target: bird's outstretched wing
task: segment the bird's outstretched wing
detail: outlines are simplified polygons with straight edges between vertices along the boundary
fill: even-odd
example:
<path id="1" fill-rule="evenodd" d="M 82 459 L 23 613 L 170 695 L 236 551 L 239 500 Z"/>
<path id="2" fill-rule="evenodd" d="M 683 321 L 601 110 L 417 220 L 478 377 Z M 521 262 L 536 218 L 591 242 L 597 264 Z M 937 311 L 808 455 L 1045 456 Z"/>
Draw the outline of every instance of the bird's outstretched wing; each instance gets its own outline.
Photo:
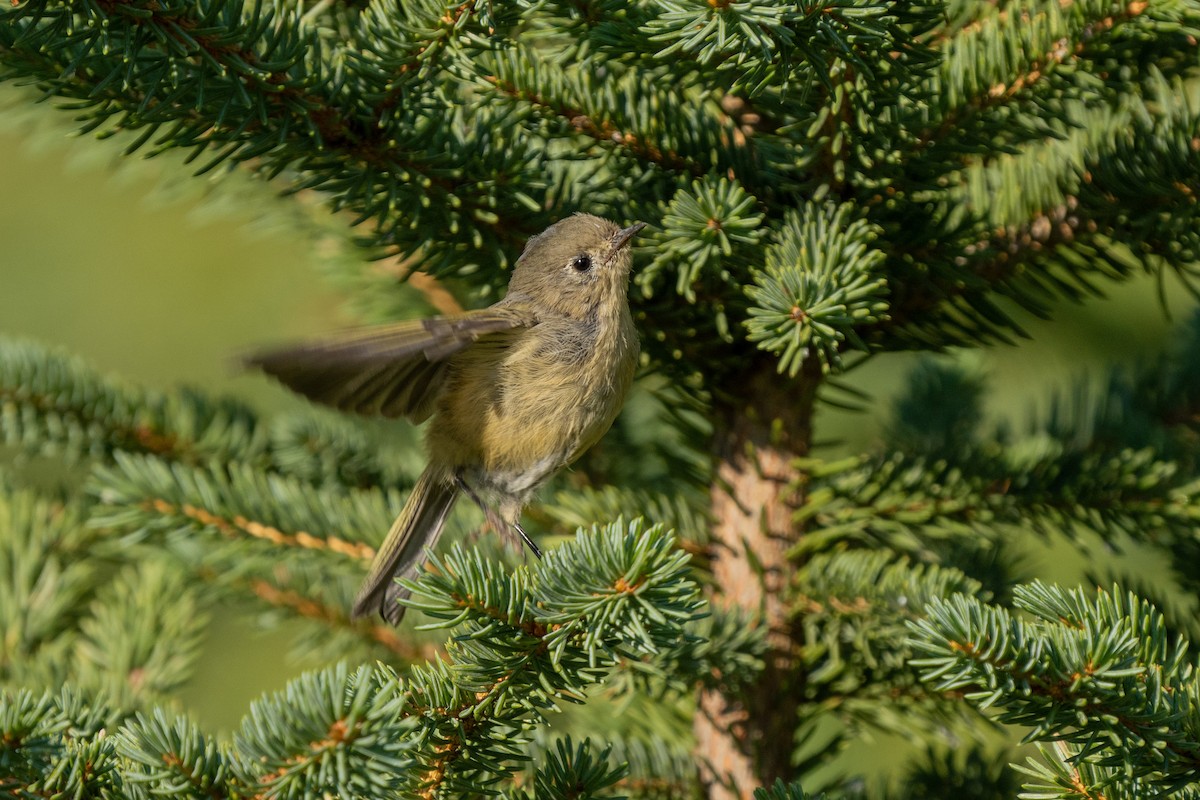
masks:
<path id="1" fill-rule="evenodd" d="M 418 423 L 433 413 L 434 402 L 445 376 L 446 359 L 481 340 L 504 339 L 504 334 L 536 325 L 537 317 L 530 309 L 516 305 L 500 305 L 458 315 L 355 329 L 310 342 L 256 353 L 244 359 L 244 365 L 259 369 L 308 399 L 345 411 L 389 417 L 406 417 Z"/>

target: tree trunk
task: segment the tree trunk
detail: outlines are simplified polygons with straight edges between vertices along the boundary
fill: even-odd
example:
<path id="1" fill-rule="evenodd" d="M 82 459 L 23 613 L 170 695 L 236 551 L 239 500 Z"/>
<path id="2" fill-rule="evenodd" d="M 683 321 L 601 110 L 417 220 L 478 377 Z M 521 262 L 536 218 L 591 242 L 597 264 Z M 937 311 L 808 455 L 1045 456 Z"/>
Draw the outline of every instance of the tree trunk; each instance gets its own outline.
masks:
<path id="1" fill-rule="evenodd" d="M 734 695 L 717 688 L 701 690 L 694 728 L 697 758 L 710 800 L 749 800 L 755 788 L 789 777 L 799 703 L 796 660 L 799 638 L 788 621 L 785 594 L 793 573 L 785 555 L 798 533 L 791 517 L 799 498 L 793 497 L 799 476 L 793 460 L 808 453 L 815 394 L 820 378 L 819 364 L 807 365 L 798 381 L 788 381 L 775 373 L 773 363 L 761 367 L 741 384 L 748 390 L 738 395 L 749 399 L 747 406 L 717 408 L 714 449 L 717 465 L 711 496 L 713 542 L 711 548 L 715 607 L 742 607 L 769 629 L 766 665 L 758 683 Z"/>

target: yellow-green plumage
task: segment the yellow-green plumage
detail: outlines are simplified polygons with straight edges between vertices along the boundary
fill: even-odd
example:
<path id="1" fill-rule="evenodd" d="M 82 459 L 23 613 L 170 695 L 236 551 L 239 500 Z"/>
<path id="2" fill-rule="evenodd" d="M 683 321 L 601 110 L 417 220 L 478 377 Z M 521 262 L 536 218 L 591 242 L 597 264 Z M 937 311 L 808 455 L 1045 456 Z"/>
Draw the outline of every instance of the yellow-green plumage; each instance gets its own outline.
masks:
<path id="1" fill-rule="evenodd" d="M 643 225 L 622 229 L 607 220 L 581 214 L 565 219 L 529 241 L 515 268 L 506 297 L 492 307 L 458 316 L 415 321 L 349 332 L 329 340 L 261 354 L 249 361 L 304 396 L 342 410 L 422 421 L 432 415 L 426 437 L 429 463 L 380 549 L 352 610 L 355 617 L 378 610 L 390 622 L 398 623 L 405 609 L 395 602 L 405 594 L 393 577 L 416 569 L 424 548 L 434 544 L 461 486 L 498 504 L 486 509 L 493 526 L 517 526 L 521 508 L 539 485 L 601 438 L 619 412 L 635 371 L 639 346 L 626 299 L 630 259 L 626 243 Z"/>

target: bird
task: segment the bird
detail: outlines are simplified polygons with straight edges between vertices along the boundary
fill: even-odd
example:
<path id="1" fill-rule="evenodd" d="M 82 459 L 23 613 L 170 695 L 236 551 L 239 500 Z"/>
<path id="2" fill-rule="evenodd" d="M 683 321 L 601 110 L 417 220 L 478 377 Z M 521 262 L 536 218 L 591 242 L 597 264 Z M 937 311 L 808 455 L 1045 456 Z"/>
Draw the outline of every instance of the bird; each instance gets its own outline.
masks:
<path id="1" fill-rule="evenodd" d="M 377 614 L 394 626 L 402 621 L 406 608 L 399 601 L 411 594 L 396 578 L 414 576 L 421 566 L 425 549 L 434 547 L 459 496 L 464 494 L 482 509 L 490 526 L 503 535 L 514 531 L 538 558 L 541 552 L 519 523 L 522 510 L 538 487 L 600 440 L 619 414 L 639 361 L 639 344 L 627 297 L 632 258 L 629 245 L 646 223 L 624 226 L 581 212 L 562 219 L 528 240 L 512 272 L 505 297 L 489 307 L 451 315 L 352 329 L 307 342 L 257 352 L 245 359 L 247 366 L 260 370 L 311 401 L 356 414 L 430 422 L 425 431 L 426 466 L 378 551 L 352 606 L 351 619 Z"/>

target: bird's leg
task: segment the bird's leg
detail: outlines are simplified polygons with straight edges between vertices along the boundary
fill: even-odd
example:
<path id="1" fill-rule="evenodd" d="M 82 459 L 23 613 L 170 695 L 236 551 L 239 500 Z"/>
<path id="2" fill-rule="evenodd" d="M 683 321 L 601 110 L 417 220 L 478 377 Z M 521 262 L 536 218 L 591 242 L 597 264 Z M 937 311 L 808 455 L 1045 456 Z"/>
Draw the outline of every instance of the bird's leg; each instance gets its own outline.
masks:
<path id="1" fill-rule="evenodd" d="M 459 473 L 455 473 L 454 478 L 456 485 L 482 510 L 490 525 L 499 532 L 503 532 L 507 527 L 515 530 L 523 542 L 536 557 L 540 559 L 542 555 L 540 550 L 528 535 L 518 521 L 507 522 L 492 508 L 487 505 Z"/>
<path id="2" fill-rule="evenodd" d="M 503 533 L 507 527 L 507 523 L 502 520 L 497 512 L 483 502 L 481 498 L 459 473 L 455 473 L 454 478 L 457 487 L 469 497 L 485 515 L 488 523 L 499 533 Z"/>
<path id="3" fill-rule="evenodd" d="M 524 543 L 537 558 L 541 559 L 542 555 L 540 550 L 523 528 L 518 521 L 514 521 L 510 524 L 516 531 Z"/>

